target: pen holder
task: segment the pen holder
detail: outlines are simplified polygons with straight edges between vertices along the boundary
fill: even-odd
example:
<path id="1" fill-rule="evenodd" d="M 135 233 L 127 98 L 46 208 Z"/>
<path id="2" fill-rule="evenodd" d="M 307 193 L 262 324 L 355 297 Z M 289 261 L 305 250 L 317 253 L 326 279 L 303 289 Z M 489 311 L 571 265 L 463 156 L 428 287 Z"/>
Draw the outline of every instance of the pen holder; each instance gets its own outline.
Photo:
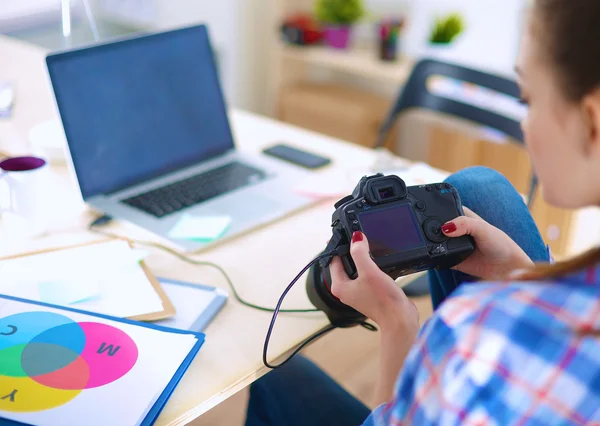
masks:
<path id="1" fill-rule="evenodd" d="M 392 40 L 388 40 L 380 39 L 379 44 L 379 56 L 382 61 L 390 61 L 388 62 L 396 61 L 397 59 L 398 46 L 397 39 Z"/>
<path id="2" fill-rule="evenodd" d="M 397 59 L 399 34 L 403 24 L 403 20 L 401 19 L 391 20 L 387 19 L 379 22 L 378 28 L 379 58 L 383 61 L 394 61 Z"/>

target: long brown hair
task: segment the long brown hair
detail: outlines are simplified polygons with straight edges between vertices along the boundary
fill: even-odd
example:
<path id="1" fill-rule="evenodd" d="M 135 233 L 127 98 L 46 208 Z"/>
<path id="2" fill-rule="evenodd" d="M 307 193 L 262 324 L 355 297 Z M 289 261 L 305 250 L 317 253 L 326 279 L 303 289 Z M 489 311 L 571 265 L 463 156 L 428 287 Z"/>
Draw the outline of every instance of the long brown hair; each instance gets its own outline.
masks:
<path id="1" fill-rule="evenodd" d="M 535 0 L 532 12 L 531 28 L 542 49 L 542 53 L 554 71 L 560 88 L 568 101 L 578 102 L 600 86 L 600 45 L 596 42 L 600 37 L 600 26 L 598 22 L 600 15 L 600 0 Z M 570 260 L 550 265 L 540 265 L 525 274 L 520 278 L 532 280 L 558 277 L 581 270 L 600 263 L 600 246 Z"/>

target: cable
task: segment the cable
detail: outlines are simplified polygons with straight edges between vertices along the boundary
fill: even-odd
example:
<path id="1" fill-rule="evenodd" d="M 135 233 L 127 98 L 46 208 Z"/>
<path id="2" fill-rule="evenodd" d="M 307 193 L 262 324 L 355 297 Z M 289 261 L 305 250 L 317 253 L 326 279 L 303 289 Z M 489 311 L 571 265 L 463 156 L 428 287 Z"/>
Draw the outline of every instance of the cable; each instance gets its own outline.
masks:
<path id="1" fill-rule="evenodd" d="M 311 342 L 326 333 L 338 327 L 330 325 L 324 329 L 314 334 L 301 344 L 299 346 L 287 359 L 280 364 L 276 366 L 271 365 L 268 361 L 267 357 L 268 351 L 268 346 L 273 329 L 279 312 L 282 312 L 280 308 L 286 296 L 292 288 L 305 272 L 317 262 L 324 258 L 330 257 L 334 254 L 334 250 L 326 253 L 323 253 L 315 258 L 305 266 L 289 284 L 282 294 L 273 312 L 273 315 L 267 333 L 263 349 L 263 362 L 268 368 L 275 369 L 285 364 L 296 354 L 303 348 Z"/>
<path id="2" fill-rule="evenodd" d="M 339 327 L 330 323 L 326 328 L 313 334 L 298 346 L 284 361 L 277 365 L 270 364 L 268 360 L 268 346 L 274 327 L 278 313 L 283 312 L 279 309 L 287 294 L 306 271 L 321 259 L 333 256 L 336 252 L 336 250 L 332 250 L 318 256 L 307 265 L 303 269 L 292 281 L 284 291 L 281 296 L 276 306 L 268 329 L 263 348 L 263 362 L 266 367 L 273 369 L 279 368 L 288 362 L 305 347 L 309 344 L 325 334 Z M 361 322 L 357 322 L 356 325 L 360 325 L 370 331 L 377 331 L 377 328 L 371 324 L 365 321 Z"/>
<path id="3" fill-rule="evenodd" d="M 161 244 L 149 241 L 145 241 L 135 240 L 100 230 L 95 227 L 108 223 L 112 219 L 108 216 L 101 216 L 92 222 L 88 227 L 89 231 L 112 238 L 126 240 L 138 245 L 154 247 L 166 252 L 183 261 L 194 265 L 210 267 L 217 270 L 225 279 L 234 297 L 238 302 L 247 307 L 266 312 L 275 312 L 275 309 L 254 304 L 243 299 L 238 293 L 232 281 L 229 276 L 223 268 L 213 262 L 196 260 L 182 254 L 175 250 Z M 319 309 L 282 309 L 277 312 L 286 313 L 304 313 L 319 312 Z"/>
<path id="4" fill-rule="evenodd" d="M 329 324 L 326 328 L 314 334 L 307 339 L 298 346 L 284 361 L 277 365 L 273 365 L 268 362 L 267 357 L 267 352 L 268 340 L 265 340 L 265 344 L 263 352 L 263 362 L 265 366 L 271 369 L 275 369 L 281 367 L 289 362 L 296 355 L 309 344 L 325 334 L 339 327 Z M 272 331 L 270 327 L 269 332 Z"/>
<path id="5" fill-rule="evenodd" d="M 88 0 L 83 0 L 83 3 L 87 19 L 94 38 L 94 41 L 98 42 L 100 39 L 99 33 L 92 10 L 91 9 Z"/>

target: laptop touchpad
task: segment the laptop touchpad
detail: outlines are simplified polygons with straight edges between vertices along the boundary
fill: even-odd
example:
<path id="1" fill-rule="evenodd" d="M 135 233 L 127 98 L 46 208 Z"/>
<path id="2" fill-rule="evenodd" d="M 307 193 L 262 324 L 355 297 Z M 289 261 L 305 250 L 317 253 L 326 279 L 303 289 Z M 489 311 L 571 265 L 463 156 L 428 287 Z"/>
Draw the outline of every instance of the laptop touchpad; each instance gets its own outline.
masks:
<path id="1" fill-rule="evenodd" d="M 240 197 L 220 203 L 215 208 L 219 214 L 231 216 L 240 219 L 242 216 L 250 221 L 257 220 L 266 215 L 270 216 L 278 211 L 281 206 L 280 202 L 263 195 L 258 195 L 254 192 L 252 196 L 248 196 L 244 195 Z"/>

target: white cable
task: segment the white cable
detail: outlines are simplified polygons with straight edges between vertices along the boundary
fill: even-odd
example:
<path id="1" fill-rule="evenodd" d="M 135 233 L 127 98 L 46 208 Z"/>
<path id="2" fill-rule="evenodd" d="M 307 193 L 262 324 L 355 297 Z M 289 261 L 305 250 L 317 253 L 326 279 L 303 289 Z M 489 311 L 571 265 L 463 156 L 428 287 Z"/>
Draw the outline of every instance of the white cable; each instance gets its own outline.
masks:
<path id="1" fill-rule="evenodd" d="M 100 40 L 99 34 L 95 20 L 89 4 L 89 0 L 82 0 L 85 10 L 86 15 L 92 32 L 93 34 L 94 39 L 96 42 Z"/>
<path id="2" fill-rule="evenodd" d="M 62 27 L 62 32 L 65 39 L 69 38 L 71 34 L 71 19 L 70 0 L 61 0 Z"/>

